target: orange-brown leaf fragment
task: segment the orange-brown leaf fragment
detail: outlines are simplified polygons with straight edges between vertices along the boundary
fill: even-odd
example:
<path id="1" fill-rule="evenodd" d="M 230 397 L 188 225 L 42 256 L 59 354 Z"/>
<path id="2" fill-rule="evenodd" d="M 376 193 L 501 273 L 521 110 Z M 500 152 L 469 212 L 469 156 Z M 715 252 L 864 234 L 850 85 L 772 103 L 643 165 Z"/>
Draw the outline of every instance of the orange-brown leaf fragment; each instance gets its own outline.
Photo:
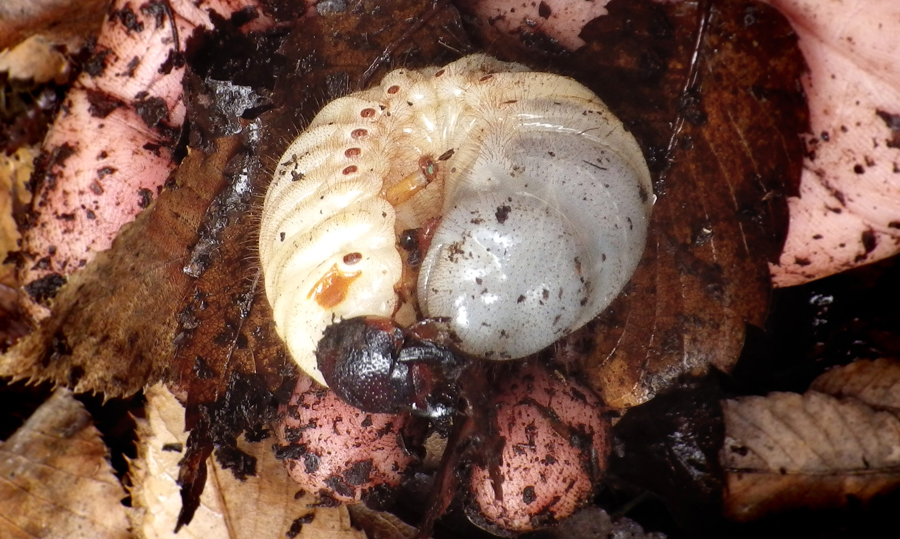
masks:
<path id="1" fill-rule="evenodd" d="M 92 422 L 91 416 L 68 390 L 60 389 L 32 415 L 18 431 L 0 446 L 0 537 L 7 539 L 64 538 L 73 539 L 131 539 L 125 508 L 121 503 L 125 493 L 107 460 L 107 449 Z"/>
<path id="2" fill-rule="evenodd" d="M 770 513 L 803 507 L 817 509 L 843 507 L 852 499 L 866 502 L 875 496 L 894 490 L 900 483 L 900 420 L 890 412 L 879 411 L 854 398 L 839 399 L 816 391 L 809 391 L 802 395 L 791 393 L 773 393 L 765 397 L 746 397 L 722 402 L 727 436 L 719 457 L 726 474 L 725 514 L 738 521 L 752 520 Z"/>
<path id="3" fill-rule="evenodd" d="M 31 199 L 26 187 L 27 182 L 33 170 L 33 162 L 38 152 L 32 147 L 22 147 L 11 155 L 0 154 L 0 260 L 5 260 L 9 253 L 18 249 L 16 241 L 20 238 L 13 216 L 17 207 L 22 207 Z M 15 286 L 14 266 L 10 264 L 0 264 L 0 284 L 8 286 Z"/>

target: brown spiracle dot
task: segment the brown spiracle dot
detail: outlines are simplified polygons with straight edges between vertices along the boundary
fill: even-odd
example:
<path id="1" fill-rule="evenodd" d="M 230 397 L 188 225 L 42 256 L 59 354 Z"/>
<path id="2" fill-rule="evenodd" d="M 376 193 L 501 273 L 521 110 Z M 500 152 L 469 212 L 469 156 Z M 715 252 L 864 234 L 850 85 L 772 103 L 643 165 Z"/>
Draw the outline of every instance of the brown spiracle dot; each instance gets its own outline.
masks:
<path id="1" fill-rule="evenodd" d="M 361 149 L 357 147 L 352 147 L 354 148 L 348 148 L 345 152 L 345 157 L 350 158 L 355 158 L 361 155 Z"/>
<path id="2" fill-rule="evenodd" d="M 342 170 L 342 174 L 347 175 L 354 173 L 358 170 L 358 167 L 354 165 L 351 165 L 346 167 Z"/>
<path id="3" fill-rule="evenodd" d="M 362 138 L 368 135 L 368 131 L 366 129 L 358 128 L 359 129 L 354 129 L 351 133 L 351 138 L 355 140 L 358 139 Z"/>
<path id="4" fill-rule="evenodd" d="M 375 109 L 371 108 L 365 108 L 367 109 L 363 109 L 360 113 L 360 116 L 364 118 L 370 118 L 374 117 L 376 113 Z"/>
<path id="5" fill-rule="evenodd" d="M 387 90 L 387 93 L 390 94 L 395 94 L 400 90 L 399 86 L 395 85 L 391 85 Z"/>
<path id="6" fill-rule="evenodd" d="M 347 265 L 354 265 L 358 263 L 362 260 L 362 254 L 358 252 L 354 252 L 348 254 L 343 257 L 343 262 Z"/>
<path id="7" fill-rule="evenodd" d="M 445 70 L 443 69 L 439 69 L 434 75 L 434 77 L 441 77 L 445 72 Z"/>

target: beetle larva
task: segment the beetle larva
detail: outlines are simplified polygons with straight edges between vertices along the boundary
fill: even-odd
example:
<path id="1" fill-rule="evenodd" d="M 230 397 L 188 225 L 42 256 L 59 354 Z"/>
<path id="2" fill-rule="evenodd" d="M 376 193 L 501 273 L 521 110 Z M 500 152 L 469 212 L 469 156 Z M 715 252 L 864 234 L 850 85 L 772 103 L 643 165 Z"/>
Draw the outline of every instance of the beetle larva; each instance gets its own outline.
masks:
<path id="1" fill-rule="evenodd" d="M 403 327 L 420 317 L 445 320 L 460 351 L 490 359 L 518 358 L 537 352 L 597 316 L 630 279 L 643 250 L 653 197 L 649 172 L 636 141 L 593 92 L 571 79 L 474 54 L 442 67 L 392 71 L 379 86 L 329 102 L 285 152 L 277 167 L 262 212 L 259 247 L 267 294 L 280 335 L 303 370 L 324 385 L 314 353 L 326 327 L 339 320 L 362 316 L 389 317 Z M 438 222 L 415 283 L 403 285 L 404 264 L 398 239 L 403 231 L 425 227 Z"/>

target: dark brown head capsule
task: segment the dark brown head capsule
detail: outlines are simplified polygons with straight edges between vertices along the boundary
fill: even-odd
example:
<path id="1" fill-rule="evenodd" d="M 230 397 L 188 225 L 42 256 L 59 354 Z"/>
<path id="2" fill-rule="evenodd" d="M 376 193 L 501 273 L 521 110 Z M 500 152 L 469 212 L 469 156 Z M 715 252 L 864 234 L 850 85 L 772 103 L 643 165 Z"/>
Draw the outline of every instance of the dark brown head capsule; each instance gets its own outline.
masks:
<path id="1" fill-rule="evenodd" d="M 437 417 L 450 414 L 457 410 L 455 379 L 463 361 L 447 347 L 429 340 L 423 340 L 399 328 L 390 319 L 379 317 L 358 317 L 340 321 L 327 327 L 316 351 L 318 367 L 329 387 L 344 401 L 359 409 L 374 413 L 397 413 L 405 411 L 428 417 Z"/>

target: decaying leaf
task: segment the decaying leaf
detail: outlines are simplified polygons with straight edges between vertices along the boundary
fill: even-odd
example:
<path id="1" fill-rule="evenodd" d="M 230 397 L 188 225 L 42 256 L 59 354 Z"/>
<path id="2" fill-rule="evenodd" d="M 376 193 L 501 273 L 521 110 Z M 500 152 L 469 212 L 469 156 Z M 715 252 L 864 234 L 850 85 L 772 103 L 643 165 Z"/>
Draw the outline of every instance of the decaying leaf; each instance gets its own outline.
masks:
<path id="1" fill-rule="evenodd" d="M 31 199 L 28 183 L 34 168 L 33 163 L 39 152 L 39 145 L 56 110 L 65 85 L 71 75 L 69 62 L 55 44 L 40 36 L 32 36 L 13 48 L 0 52 L 0 145 L 0 352 L 4 352 L 19 338 L 30 330 L 24 314 L 20 309 L 14 264 L 5 263 L 15 259 L 20 248 L 19 244 L 20 236 L 15 219 L 27 206 Z"/>
<path id="2" fill-rule="evenodd" d="M 609 458 L 610 475 L 653 492 L 665 501 L 670 513 L 678 520 L 692 527 L 695 534 L 702 535 L 714 519 L 709 516 L 719 514 L 722 486 L 722 477 L 719 454 L 724 436 L 720 403 L 722 393 L 713 374 L 703 378 L 685 377 L 668 390 L 646 403 L 628 410 L 612 429 L 618 445 Z"/>
<path id="3" fill-rule="evenodd" d="M 37 152 L 31 147 L 21 147 L 10 155 L 0 155 L 0 260 L 6 259 L 9 252 L 16 250 L 19 234 L 12 216 L 16 207 L 25 203 L 29 197 L 25 185 L 33 169 L 33 161 Z M 12 265 L 0 265 L 0 285 L 15 286 L 14 269 Z"/>
<path id="4" fill-rule="evenodd" d="M 7 539 L 64 538 L 73 539 L 129 539 L 126 510 L 121 503 L 125 493 L 107 461 L 108 451 L 89 414 L 67 389 L 58 389 L 27 421 L 16 433 L 0 446 L 0 537 Z"/>
<path id="5" fill-rule="evenodd" d="M 223 139 L 216 153 L 193 152 L 179 167 L 175 182 L 179 188 L 163 192 L 151 210 L 141 214 L 136 221 L 123 229 L 110 250 L 100 253 L 94 263 L 74 274 L 59 292 L 52 307 L 52 316 L 0 358 L 0 376 L 37 381 L 46 380 L 82 391 L 100 392 L 109 397 L 129 395 L 163 377 L 169 372 L 174 351 L 175 311 L 189 284 L 189 277 L 182 272 L 189 245 L 194 238 L 204 212 L 220 187 L 222 171 L 233 151 L 234 142 Z"/>
<path id="6" fill-rule="evenodd" d="M 52 81 L 62 84 L 67 81 L 71 67 L 67 58 L 49 39 L 41 35 L 33 35 L 10 49 L 0 51 L 0 72 L 6 72 L 9 79 L 16 79 L 22 81 L 30 81 L 40 84 Z"/>
<path id="7" fill-rule="evenodd" d="M 812 387 L 836 391 L 844 396 L 839 398 L 812 390 L 802 395 L 791 393 L 773 393 L 765 397 L 746 397 L 723 401 L 726 438 L 720 456 L 726 475 L 725 512 L 731 518 L 741 521 L 755 519 L 770 513 L 799 507 L 814 508 L 844 507 L 853 500 L 865 502 L 900 487 L 900 420 L 892 411 L 881 410 L 881 404 L 864 401 L 849 395 L 865 396 L 867 391 L 856 391 L 873 383 L 873 369 L 896 376 L 897 363 L 881 360 L 837 369 L 823 376 L 824 382 L 815 382 Z M 871 392 L 880 403 L 887 392 L 876 390 Z M 892 380 L 885 387 L 896 388 Z M 860 382 L 853 380 L 856 375 L 862 377 Z"/>
<path id="8" fill-rule="evenodd" d="M 365 533 L 351 528 L 347 507 L 315 507 L 315 496 L 300 492 L 286 474 L 282 465 L 272 454 L 270 441 L 255 443 L 239 442 L 240 448 L 256 462 L 256 475 L 240 480 L 217 462 L 211 462 L 206 484 L 193 520 L 176 534 L 175 529 L 181 507 L 180 487 L 177 483 L 179 463 L 184 454 L 187 438 L 184 428 L 184 408 L 167 389 L 157 384 L 147 390 L 146 420 L 139 420 L 139 458 L 132 463 L 133 499 L 132 525 L 139 537 L 146 539 L 179 538 L 214 539 L 243 539 L 276 537 L 338 539 L 365 539 Z"/>
<path id="9" fill-rule="evenodd" d="M 368 539 L 411 539 L 416 536 L 417 529 L 407 524 L 392 514 L 373 510 L 362 504 L 356 504 L 347 507 L 353 523 L 363 529 Z"/>
<path id="10" fill-rule="evenodd" d="M 812 384 L 810 389 L 841 398 L 850 397 L 857 399 L 876 409 L 883 410 L 888 410 L 895 414 L 900 411 L 900 362 L 892 359 L 882 358 L 881 359 L 857 361 L 848 365 L 830 370 L 817 378 Z"/>
<path id="11" fill-rule="evenodd" d="M 81 40 L 97 31 L 102 19 L 103 12 L 110 0 L 81 0 L 74 2 L 67 0 L 8 0 L 0 3 L 0 50 L 17 43 L 27 36 L 40 33 L 51 35 L 56 40 Z"/>
<path id="12" fill-rule="evenodd" d="M 599 319 L 563 342 L 566 352 L 579 358 L 592 384 L 610 406 L 624 408 L 645 402 L 685 373 L 702 374 L 711 365 L 727 372 L 736 362 L 743 344 L 746 324 L 761 326 L 768 311 L 770 288 L 767 262 L 777 259 L 786 233 L 788 217 L 785 197 L 796 192 L 803 152 L 800 135 L 808 130 L 807 111 L 799 80 L 806 68 L 789 23 L 773 9 L 754 2 L 727 0 L 699 3 L 614 1 L 606 5 L 610 13 L 587 24 L 579 36 L 587 45 L 570 55 L 547 50 L 542 61 L 563 69 L 596 92 L 624 122 L 641 144 L 655 180 L 656 203 L 644 259 L 626 290 Z M 523 43 L 534 46 L 524 32 L 515 37 L 483 28 L 482 42 L 515 58 Z"/>
<path id="13" fill-rule="evenodd" d="M 0 260 L 5 260 L 9 253 L 17 249 L 17 241 L 20 237 L 13 219 L 15 208 L 20 207 L 27 201 L 28 195 L 25 185 L 33 168 L 32 163 L 37 151 L 29 147 L 21 147 L 10 155 L 0 152 Z M 0 265 L 0 353 L 4 352 L 21 336 L 27 334 L 29 329 L 17 304 L 18 298 L 15 288 L 15 273 L 13 265 Z"/>

